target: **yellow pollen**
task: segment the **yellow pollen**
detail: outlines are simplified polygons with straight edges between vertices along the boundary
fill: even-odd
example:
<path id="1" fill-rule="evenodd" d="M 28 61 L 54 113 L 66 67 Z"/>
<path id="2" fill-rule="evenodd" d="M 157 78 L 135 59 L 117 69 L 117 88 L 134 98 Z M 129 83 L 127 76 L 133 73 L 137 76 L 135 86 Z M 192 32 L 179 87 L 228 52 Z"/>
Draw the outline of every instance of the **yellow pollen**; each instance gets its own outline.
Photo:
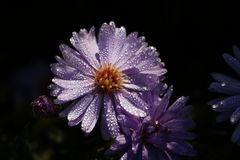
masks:
<path id="1" fill-rule="evenodd" d="M 119 90 L 122 88 L 122 82 L 123 84 L 122 77 L 122 73 L 119 69 L 115 67 L 110 64 L 107 64 L 102 66 L 96 71 L 95 76 L 95 84 L 101 91 L 105 91 L 109 92 Z"/>

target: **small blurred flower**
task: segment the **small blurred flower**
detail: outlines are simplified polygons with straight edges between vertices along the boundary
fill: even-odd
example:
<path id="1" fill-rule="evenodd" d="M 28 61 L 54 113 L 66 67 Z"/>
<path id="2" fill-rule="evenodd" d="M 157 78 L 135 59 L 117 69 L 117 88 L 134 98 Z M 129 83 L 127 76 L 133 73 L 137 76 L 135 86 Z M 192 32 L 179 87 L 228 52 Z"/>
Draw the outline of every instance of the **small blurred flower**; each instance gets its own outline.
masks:
<path id="1" fill-rule="evenodd" d="M 211 100 L 208 105 L 212 105 L 213 110 L 217 112 L 220 112 L 220 114 L 217 118 L 217 121 L 220 122 L 228 120 L 230 117 L 230 122 L 234 124 L 238 123 L 240 118 L 240 80 L 231 77 L 224 74 L 217 73 L 213 73 L 215 74 L 212 74 L 213 79 L 217 81 L 210 84 L 209 90 L 215 92 L 222 93 L 226 95 L 225 97 Z M 236 72 L 239 77 L 240 75 L 240 50 L 235 46 L 233 46 L 234 57 L 229 54 L 223 54 L 223 57 L 226 63 Z M 240 123 L 239 123 L 232 136 L 232 141 L 240 143 Z"/>
<path id="2" fill-rule="evenodd" d="M 47 117 L 53 115 L 55 112 L 55 108 L 53 103 L 51 99 L 48 97 L 44 95 L 40 96 L 31 103 L 33 111 L 35 114 L 43 117 Z"/>
<path id="3" fill-rule="evenodd" d="M 152 100 L 150 111 L 148 116 L 144 118 L 131 116 L 130 114 L 119 115 L 118 119 L 119 119 L 124 135 L 120 135 L 116 137 L 116 143 L 111 146 L 109 150 L 105 153 L 108 155 L 123 153 L 122 154 L 121 160 L 131 160 L 135 159 L 148 160 L 174 160 L 178 159 L 178 155 L 193 156 L 195 155 L 195 151 L 192 147 L 186 140 L 191 140 L 195 138 L 195 135 L 187 131 L 195 127 L 195 123 L 191 120 L 187 118 L 187 114 L 191 112 L 191 107 L 186 105 L 187 97 L 181 97 L 176 101 L 168 108 L 169 100 L 172 93 L 172 86 L 168 90 L 161 100 L 159 98 L 157 94 L 152 96 Z"/>
<path id="4" fill-rule="evenodd" d="M 54 103 L 59 104 L 69 102 L 73 103 L 59 114 L 62 117 L 67 117 L 69 126 L 73 126 L 77 125 L 81 122 L 81 128 L 87 135 L 92 131 L 96 123 L 101 112 L 101 120 L 102 134 L 104 139 L 108 139 L 111 137 L 115 137 L 120 133 L 117 119 L 118 109 L 122 108 L 133 115 L 142 117 L 146 116 L 146 112 L 149 106 L 139 96 L 139 92 L 149 91 L 162 81 L 166 72 L 164 65 L 161 61 L 158 53 L 154 47 L 148 47 L 144 37 L 139 37 L 136 32 L 127 35 L 124 27 L 117 28 L 113 22 L 108 23 L 102 25 L 98 35 L 98 42 L 96 39 L 94 26 L 88 31 L 82 28 L 79 33 L 73 32 L 73 36 L 70 40 L 75 49 L 70 48 L 66 45 L 60 45 L 60 49 L 62 53 L 63 59 L 57 56 L 56 59 L 58 62 L 51 65 L 51 70 L 57 76 L 52 80 L 54 84 L 50 85 L 51 95 L 57 97 Z"/>

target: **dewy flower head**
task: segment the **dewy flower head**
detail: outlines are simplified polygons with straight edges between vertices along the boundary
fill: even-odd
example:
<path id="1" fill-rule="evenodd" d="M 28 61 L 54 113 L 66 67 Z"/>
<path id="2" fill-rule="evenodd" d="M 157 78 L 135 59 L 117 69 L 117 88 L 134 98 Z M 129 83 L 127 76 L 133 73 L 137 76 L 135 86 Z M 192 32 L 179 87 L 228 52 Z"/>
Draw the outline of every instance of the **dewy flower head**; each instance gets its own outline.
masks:
<path id="1" fill-rule="evenodd" d="M 144 37 L 139 37 L 136 32 L 127 35 L 124 27 L 117 28 L 113 22 L 108 23 L 104 23 L 101 27 L 98 36 L 98 40 L 96 40 L 94 26 L 88 31 L 82 28 L 79 33 L 73 32 L 73 36 L 70 40 L 75 50 L 65 45 L 61 45 L 60 49 L 63 55 L 63 59 L 57 56 L 56 59 L 59 63 L 51 64 L 51 70 L 56 76 L 53 80 L 54 84 L 50 85 L 51 95 L 56 96 L 55 103 L 62 103 L 71 102 L 71 105 L 64 110 L 59 116 L 67 117 L 70 127 L 81 123 L 82 130 L 87 134 L 91 132 L 95 125 L 101 112 L 101 121 L 102 133 L 104 138 L 115 137 L 119 134 L 119 127 L 116 116 L 120 107 L 135 116 L 145 117 L 149 106 L 139 97 L 139 93 L 152 89 L 163 80 L 166 72 L 164 65 L 159 58 L 159 54 L 154 47 L 148 47 Z"/>
<path id="2" fill-rule="evenodd" d="M 219 122 L 224 121 L 230 118 L 231 123 L 238 123 L 240 119 L 240 80 L 231 77 L 224 74 L 216 73 L 215 73 L 211 76 L 218 82 L 214 82 L 210 84 L 209 90 L 212 91 L 222 93 L 226 95 L 225 97 L 212 100 L 208 103 L 213 106 L 212 107 L 214 111 L 220 112 L 220 114 L 217 118 L 218 123 Z M 236 72 L 239 77 L 240 75 L 240 51 L 235 45 L 233 48 L 234 53 L 234 57 L 228 54 L 223 54 L 223 57 L 226 63 Z M 240 143 L 240 123 L 239 123 L 232 136 L 232 141 Z"/>
<path id="3" fill-rule="evenodd" d="M 121 160 L 131 160 L 135 159 L 148 160 L 174 160 L 178 159 L 178 155 L 193 156 L 196 154 L 192 146 L 185 140 L 189 140 L 194 139 L 195 135 L 187 131 L 194 128 L 195 124 L 193 121 L 187 118 L 187 114 L 191 112 L 191 107 L 186 105 L 187 97 L 181 97 L 176 101 L 168 108 L 169 100 L 172 93 L 172 87 L 170 87 L 166 93 L 160 101 L 157 93 L 152 95 L 152 99 L 146 99 L 151 105 L 149 115 L 144 118 L 139 117 L 135 117 L 128 114 L 119 115 L 119 120 L 124 134 L 116 136 L 116 143 L 112 145 L 110 149 L 105 153 L 108 155 L 122 153 Z"/>

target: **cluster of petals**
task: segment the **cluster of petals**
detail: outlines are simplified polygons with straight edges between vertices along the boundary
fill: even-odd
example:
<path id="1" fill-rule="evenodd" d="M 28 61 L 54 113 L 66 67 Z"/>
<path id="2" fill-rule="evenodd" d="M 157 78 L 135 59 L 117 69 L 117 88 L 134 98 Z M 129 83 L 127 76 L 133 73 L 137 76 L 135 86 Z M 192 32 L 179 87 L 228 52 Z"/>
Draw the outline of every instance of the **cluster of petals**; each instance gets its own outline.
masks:
<path id="1" fill-rule="evenodd" d="M 212 76 L 213 78 L 216 82 L 211 83 L 209 89 L 211 91 L 220 93 L 224 95 L 223 97 L 215 99 L 209 101 L 209 104 L 212 105 L 213 110 L 220 113 L 217 118 L 217 122 L 220 122 L 225 121 L 230 119 L 230 122 L 234 124 L 238 124 L 238 125 L 233 133 L 232 137 L 232 141 L 235 142 L 239 143 L 240 141 L 240 122 L 239 124 L 240 116 L 240 80 L 224 74 L 218 73 L 213 73 Z M 234 56 L 226 53 L 222 55 L 226 63 L 236 72 L 237 76 L 240 76 L 240 50 L 235 46 L 233 46 L 233 50 Z"/>

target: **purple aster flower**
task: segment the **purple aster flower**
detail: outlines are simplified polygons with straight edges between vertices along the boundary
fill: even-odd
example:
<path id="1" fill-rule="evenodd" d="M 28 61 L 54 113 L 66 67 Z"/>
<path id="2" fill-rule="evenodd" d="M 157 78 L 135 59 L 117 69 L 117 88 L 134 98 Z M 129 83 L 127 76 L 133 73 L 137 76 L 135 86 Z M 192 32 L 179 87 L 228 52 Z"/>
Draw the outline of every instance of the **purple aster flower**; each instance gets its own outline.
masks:
<path id="1" fill-rule="evenodd" d="M 54 104 L 50 98 L 44 95 L 43 95 L 41 96 L 40 96 L 31 103 L 32 107 L 33 107 L 32 109 L 35 114 L 43 117 L 47 117 L 53 115 L 55 113 L 55 109 Z"/>
<path id="2" fill-rule="evenodd" d="M 187 118 L 187 114 L 191 112 L 191 107 L 186 105 L 187 97 L 181 97 L 176 101 L 168 108 L 169 100 L 171 96 L 172 92 L 172 87 L 169 87 L 166 93 L 160 101 L 159 96 L 153 95 L 151 100 L 147 99 L 148 102 L 151 102 L 151 107 L 149 113 L 149 115 L 143 118 L 139 117 L 135 117 L 128 114 L 119 115 L 118 119 L 124 134 L 118 135 L 115 142 L 106 153 L 108 155 L 119 153 L 122 155 L 121 160 L 130 160 L 134 159 L 145 160 L 149 159 L 154 160 L 173 160 L 178 159 L 178 155 L 194 156 L 195 152 L 192 146 L 185 140 L 190 140 L 194 139 L 195 135 L 187 131 L 195 127 L 195 123 L 191 120 Z"/>
<path id="3" fill-rule="evenodd" d="M 70 102 L 70 106 L 65 109 L 60 115 L 62 117 L 67 117 L 69 126 L 73 126 L 78 125 L 81 121 L 81 129 L 87 134 L 91 132 L 95 125 L 101 112 L 101 127 L 103 138 L 107 139 L 111 137 L 116 137 L 119 133 L 119 126 L 117 120 L 118 109 L 122 108 L 133 115 L 142 117 L 146 116 L 148 105 L 139 97 L 139 93 L 150 90 L 163 80 L 163 76 L 166 72 L 164 65 L 161 61 L 158 53 L 154 47 L 148 47 L 144 37 L 139 37 L 136 32 L 127 35 L 124 27 L 117 28 L 113 22 L 108 23 L 104 23 L 101 27 L 96 41 L 94 26 L 88 31 L 82 28 L 79 33 L 73 32 L 73 36 L 70 40 L 74 48 L 73 49 L 64 44 L 59 46 L 62 53 L 63 59 L 57 56 L 56 59 L 59 63 L 51 64 L 51 70 L 57 76 L 52 80 L 54 84 L 50 85 L 51 95 L 57 97 L 55 103 L 60 104 Z"/>
<path id="4" fill-rule="evenodd" d="M 240 117 L 240 80 L 231 77 L 224 74 L 217 73 L 215 73 L 211 75 L 216 82 L 211 83 L 209 89 L 211 91 L 212 91 L 225 94 L 227 96 L 221 97 L 223 98 L 214 99 L 209 102 L 209 105 L 212 105 L 213 110 L 220 113 L 216 120 L 220 122 L 224 121 L 230 118 L 230 122 L 234 124 L 238 123 L 237 127 L 234 132 L 232 136 L 232 141 L 240 143 L 240 125 L 239 121 Z M 233 46 L 234 57 L 229 54 L 223 54 L 223 57 L 226 63 L 236 72 L 239 77 L 240 75 L 240 50 L 235 46 Z"/>

